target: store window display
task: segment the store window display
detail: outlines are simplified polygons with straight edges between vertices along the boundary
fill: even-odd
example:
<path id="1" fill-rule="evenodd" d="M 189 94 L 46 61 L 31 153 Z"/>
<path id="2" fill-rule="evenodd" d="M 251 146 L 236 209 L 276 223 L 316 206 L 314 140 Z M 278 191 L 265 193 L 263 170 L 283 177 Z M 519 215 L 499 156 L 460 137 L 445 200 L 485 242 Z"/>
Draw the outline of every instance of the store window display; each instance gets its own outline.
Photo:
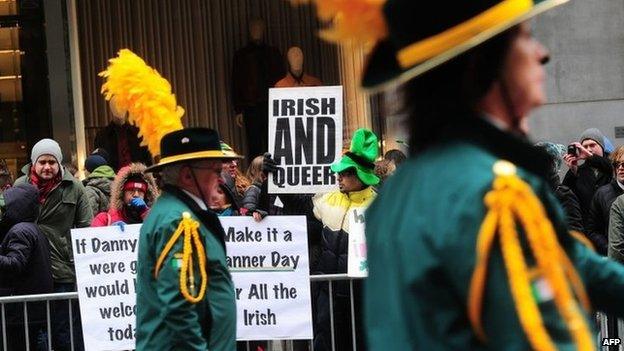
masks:
<path id="1" fill-rule="evenodd" d="M 276 88 L 295 87 L 310 87 L 323 85 L 319 78 L 306 74 L 303 67 L 304 63 L 304 55 L 302 49 L 296 46 L 290 47 L 287 53 L 288 71 L 285 77 L 278 81 L 275 86 Z"/>
<path id="2" fill-rule="evenodd" d="M 232 77 L 232 96 L 237 126 L 245 128 L 248 151 L 248 159 L 252 159 L 256 156 L 264 153 L 268 147 L 267 141 L 268 137 L 268 89 L 285 75 L 285 69 L 282 55 L 278 49 L 266 43 L 265 38 L 265 22 L 261 19 L 252 19 L 249 24 L 249 32 L 250 42 L 245 46 L 234 53 Z"/>

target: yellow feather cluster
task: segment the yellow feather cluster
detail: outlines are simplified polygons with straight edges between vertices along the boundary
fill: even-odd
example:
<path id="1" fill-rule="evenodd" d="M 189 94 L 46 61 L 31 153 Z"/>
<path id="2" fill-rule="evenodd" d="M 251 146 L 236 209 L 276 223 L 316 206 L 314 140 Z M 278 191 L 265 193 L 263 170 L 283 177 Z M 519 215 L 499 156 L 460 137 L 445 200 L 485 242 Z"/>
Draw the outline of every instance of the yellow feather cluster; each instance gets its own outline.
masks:
<path id="1" fill-rule="evenodd" d="M 384 18 L 383 7 L 386 0 L 290 0 L 294 4 L 307 3 L 311 1 L 316 4 L 318 16 L 322 21 L 331 21 L 333 25 L 329 28 L 321 31 L 320 35 L 324 39 L 333 42 L 344 44 L 353 44 L 370 45 L 384 38 L 388 35 L 388 29 Z"/>
<path id="2" fill-rule="evenodd" d="M 147 146 L 153 157 L 160 156 L 160 140 L 165 134 L 183 128 L 181 120 L 185 110 L 177 104 L 176 99 L 171 90 L 171 84 L 154 69 L 147 65 L 145 61 L 128 49 L 122 49 L 115 58 L 110 59 L 108 68 L 99 74 L 106 79 L 100 90 L 107 100 L 115 99 L 111 102 L 119 111 L 128 111 L 128 121 L 139 128 L 139 135 L 142 139 L 141 145 Z"/>

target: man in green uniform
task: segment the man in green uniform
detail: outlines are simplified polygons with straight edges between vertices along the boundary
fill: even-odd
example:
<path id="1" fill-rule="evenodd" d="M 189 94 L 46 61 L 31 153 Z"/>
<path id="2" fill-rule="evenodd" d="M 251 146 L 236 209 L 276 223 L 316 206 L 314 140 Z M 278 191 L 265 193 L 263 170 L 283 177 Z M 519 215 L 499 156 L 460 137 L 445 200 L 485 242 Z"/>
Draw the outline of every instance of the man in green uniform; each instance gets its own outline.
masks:
<path id="1" fill-rule="evenodd" d="M 141 229 L 139 245 L 137 283 L 137 350 L 195 350 L 230 351 L 235 349 L 236 323 L 236 309 L 233 283 L 227 267 L 223 228 L 215 214 L 209 211 L 206 204 L 209 198 L 218 186 L 222 167 L 222 160 L 229 158 L 222 152 L 217 133 L 213 130 L 204 128 L 189 128 L 167 133 L 161 140 L 161 158 L 158 164 L 151 167 L 147 171 L 159 170 L 164 184 L 163 192 L 152 208 Z"/>
<path id="2" fill-rule="evenodd" d="M 543 65 L 548 59 L 548 51 L 532 36 L 528 19 L 567 0 L 497 0 L 428 2 L 426 7 L 413 0 L 362 1 L 358 11 L 326 6 L 321 12 L 326 20 L 337 10 L 326 36 L 351 41 L 358 38 L 376 42 L 363 75 L 363 87 L 378 91 L 403 82 L 410 127 L 410 159 L 386 182 L 366 214 L 369 275 L 365 285 L 365 319 L 368 347 L 374 350 L 591 350 L 597 347 L 592 314 L 595 309 L 624 317 L 624 267 L 597 255 L 569 233 L 561 209 L 547 183 L 548 157 L 526 141 L 527 117 L 533 109 L 545 103 Z"/>

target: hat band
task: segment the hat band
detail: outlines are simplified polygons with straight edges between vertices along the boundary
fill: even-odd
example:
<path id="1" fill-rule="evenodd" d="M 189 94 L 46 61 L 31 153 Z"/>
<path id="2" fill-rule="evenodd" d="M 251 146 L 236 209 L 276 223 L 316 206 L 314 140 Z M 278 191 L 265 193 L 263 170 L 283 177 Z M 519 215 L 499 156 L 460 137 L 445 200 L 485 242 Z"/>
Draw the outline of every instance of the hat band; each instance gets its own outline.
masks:
<path id="1" fill-rule="evenodd" d="M 129 181 L 124 184 L 123 188 L 124 192 L 126 190 L 131 190 L 138 189 L 143 191 L 144 192 L 148 191 L 147 190 L 147 185 L 145 182 L 135 181 Z"/>
<path id="2" fill-rule="evenodd" d="M 349 157 L 351 159 L 357 164 L 363 167 L 370 169 L 374 169 L 375 167 L 374 163 L 370 162 L 364 158 L 350 151 L 345 153 L 345 156 Z"/>
<path id="3" fill-rule="evenodd" d="M 478 15 L 468 20 L 438 34 L 423 40 L 418 41 L 399 50 L 396 56 L 398 62 L 402 69 L 406 69 L 462 44 L 479 34 L 493 28 L 517 17 L 527 12 L 533 8 L 534 2 L 531 0 L 505 0 Z"/>
<path id="4" fill-rule="evenodd" d="M 175 162 L 189 159 L 210 158 L 222 158 L 226 156 L 223 151 L 211 150 L 207 151 L 203 151 L 188 153 L 177 155 L 165 157 L 159 160 L 159 164 L 162 164 Z"/>

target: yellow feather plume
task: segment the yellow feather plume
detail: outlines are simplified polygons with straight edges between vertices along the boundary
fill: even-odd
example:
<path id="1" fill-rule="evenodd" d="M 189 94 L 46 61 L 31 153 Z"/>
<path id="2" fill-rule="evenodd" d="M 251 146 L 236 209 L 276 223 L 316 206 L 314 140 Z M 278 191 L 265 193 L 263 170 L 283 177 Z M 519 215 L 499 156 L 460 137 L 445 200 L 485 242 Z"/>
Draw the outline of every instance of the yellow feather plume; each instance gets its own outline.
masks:
<path id="1" fill-rule="evenodd" d="M 329 28 L 321 31 L 320 36 L 324 39 L 328 41 L 344 44 L 351 44 L 370 45 L 384 38 L 388 35 L 388 29 L 384 18 L 383 7 L 386 0 L 290 0 L 294 4 L 299 4 L 313 2 L 316 4 L 318 17 L 324 21 L 331 21 L 333 25 Z"/>
<path id="2" fill-rule="evenodd" d="M 113 108 L 119 111 L 128 111 L 128 121 L 139 128 L 139 135 L 142 139 L 141 145 L 147 146 L 153 157 L 160 156 L 160 140 L 165 134 L 183 128 L 181 120 L 185 110 L 177 104 L 175 96 L 172 92 L 170 83 L 154 69 L 147 65 L 145 61 L 128 49 L 122 49 L 115 58 L 110 59 L 108 68 L 98 75 L 106 79 L 100 91 L 109 101 L 114 97 L 111 103 Z"/>

